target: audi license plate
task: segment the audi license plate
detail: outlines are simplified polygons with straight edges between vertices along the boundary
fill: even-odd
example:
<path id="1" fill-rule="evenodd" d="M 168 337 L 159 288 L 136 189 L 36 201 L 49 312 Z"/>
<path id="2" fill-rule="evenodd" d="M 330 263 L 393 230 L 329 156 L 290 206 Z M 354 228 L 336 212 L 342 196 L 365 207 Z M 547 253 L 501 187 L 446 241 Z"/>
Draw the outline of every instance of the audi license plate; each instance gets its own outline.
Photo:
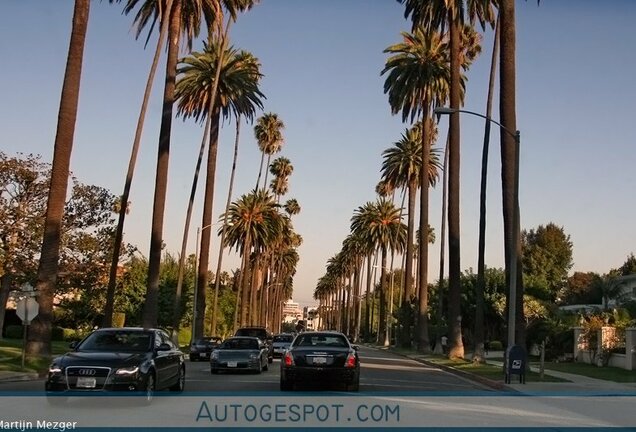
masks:
<path id="1" fill-rule="evenodd" d="M 95 388 L 96 386 L 96 379 L 91 377 L 78 377 L 76 384 L 77 389 L 78 388 Z"/>
<path id="2" fill-rule="evenodd" d="M 229 361 L 231 362 L 227 362 L 227 367 L 231 367 L 232 368 L 237 367 L 237 362 L 235 361 Z"/>
<path id="3" fill-rule="evenodd" d="M 314 357 L 312 363 L 315 364 L 326 364 L 327 362 L 327 358 L 325 357 Z"/>

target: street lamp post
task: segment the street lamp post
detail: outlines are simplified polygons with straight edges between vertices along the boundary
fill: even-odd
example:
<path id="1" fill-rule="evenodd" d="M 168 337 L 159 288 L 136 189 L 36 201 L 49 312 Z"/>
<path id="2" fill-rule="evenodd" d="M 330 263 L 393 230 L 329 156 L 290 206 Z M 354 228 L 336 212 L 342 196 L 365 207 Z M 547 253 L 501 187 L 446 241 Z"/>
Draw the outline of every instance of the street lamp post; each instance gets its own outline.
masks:
<path id="1" fill-rule="evenodd" d="M 476 112 L 466 110 L 443 107 L 437 107 L 433 111 L 438 117 L 442 115 L 449 115 L 455 113 L 464 113 L 480 117 L 491 123 L 495 124 L 515 139 L 515 161 L 514 174 L 513 197 L 514 202 L 513 217 L 513 234 L 511 240 L 511 246 L 509 268 L 509 293 L 508 301 L 509 305 L 508 316 L 508 347 L 515 345 L 516 339 L 516 290 L 518 251 L 518 238 L 520 227 L 519 186 L 519 178 L 520 130 L 513 131 L 487 116 Z"/>

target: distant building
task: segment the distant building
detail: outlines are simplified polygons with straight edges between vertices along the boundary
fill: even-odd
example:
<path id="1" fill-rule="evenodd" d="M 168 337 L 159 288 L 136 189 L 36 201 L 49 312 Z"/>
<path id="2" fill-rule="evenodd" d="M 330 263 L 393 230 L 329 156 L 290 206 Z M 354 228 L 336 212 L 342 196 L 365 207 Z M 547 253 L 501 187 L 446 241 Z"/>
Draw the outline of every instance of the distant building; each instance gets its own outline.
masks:
<path id="1" fill-rule="evenodd" d="M 303 312 L 298 303 L 289 300 L 284 303 L 283 308 L 283 322 L 288 323 L 294 323 L 299 320 L 303 319 Z"/>

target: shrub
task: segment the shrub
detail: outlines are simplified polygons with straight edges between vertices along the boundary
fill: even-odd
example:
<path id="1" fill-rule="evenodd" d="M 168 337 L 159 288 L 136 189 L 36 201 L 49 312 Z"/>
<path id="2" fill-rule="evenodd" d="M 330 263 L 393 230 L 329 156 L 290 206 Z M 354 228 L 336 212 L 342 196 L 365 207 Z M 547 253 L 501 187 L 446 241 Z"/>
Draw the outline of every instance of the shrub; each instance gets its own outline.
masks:
<path id="1" fill-rule="evenodd" d="M 5 335 L 7 339 L 21 339 L 23 336 L 23 326 L 19 325 L 10 325 L 5 328 Z"/>
<path id="2" fill-rule="evenodd" d="M 489 345 L 489 349 L 492 351 L 502 351 L 503 349 L 503 345 L 501 341 L 500 341 L 494 340 L 496 341 L 491 341 Z"/>
<path id="3" fill-rule="evenodd" d="M 58 327 L 52 327 L 51 336 L 51 340 L 56 341 L 63 341 L 64 339 L 64 328 Z"/>

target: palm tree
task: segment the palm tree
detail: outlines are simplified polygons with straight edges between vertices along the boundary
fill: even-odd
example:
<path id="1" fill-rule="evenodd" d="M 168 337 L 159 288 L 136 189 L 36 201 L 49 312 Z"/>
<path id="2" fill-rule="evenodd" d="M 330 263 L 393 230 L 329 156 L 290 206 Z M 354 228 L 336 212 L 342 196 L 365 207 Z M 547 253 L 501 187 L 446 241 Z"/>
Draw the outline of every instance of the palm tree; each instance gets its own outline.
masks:
<path id="1" fill-rule="evenodd" d="M 57 278 L 62 221 L 68 184 L 70 160 L 72 151 L 80 88 L 80 83 L 84 50 L 90 7 L 90 0 L 75 0 L 70 41 L 60 103 L 52 166 L 49 192 L 44 227 L 44 234 L 37 276 L 36 289 L 38 293 L 39 315 L 31 324 L 26 351 L 31 356 L 51 356 L 51 336 L 53 313 L 53 303 Z"/>
<path id="2" fill-rule="evenodd" d="M 210 129 L 203 132 L 209 134 L 209 146 L 206 173 L 206 183 L 201 228 L 212 225 L 212 210 L 213 204 L 219 129 L 221 117 L 228 118 L 231 113 L 253 117 L 256 107 L 262 108 L 261 100 L 264 96 L 258 88 L 260 76 L 258 60 L 249 53 L 236 50 L 230 47 L 224 51 L 222 65 L 218 80 L 217 98 L 213 102 L 210 97 L 218 63 L 218 53 L 217 40 L 210 44 L 204 43 L 203 52 L 195 52 L 183 59 L 179 68 L 180 79 L 177 86 L 178 108 L 177 114 L 186 118 L 191 117 L 198 121 L 210 118 Z M 199 287 L 204 288 L 198 291 L 196 320 L 193 332 L 194 337 L 200 337 L 203 333 L 205 306 L 205 288 L 207 284 L 210 242 L 211 232 L 202 228 L 197 278 Z"/>
<path id="3" fill-rule="evenodd" d="M 383 198 L 374 203 L 367 203 L 356 210 L 351 220 L 351 231 L 354 235 L 358 235 L 378 248 L 381 253 L 380 303 L 380 323 L 386 323 L 386 289 L 385 284 L 386 280 L 387 255 L 389 250 L 395 250 L 399 252 L 403 249 L 406 240 L 407 228 L 400 220 L 400 210 L 390 201 Z M 384 340 L 385 328 L 380 327 L 380 340 Z"/>
<path id="4" fill-rule="evenodd" d="M 401 307 L 406 311 L 413 297 L 413 260 L 414 254 L 413 243 L 415 216 L 415 209 L 416 195 L 420 180 L 420 170 L 422 166 L 421 156 L 422 138 L 421 140 L 422 131 L 421 122 L 404 132 L 400 141 L 396 142 L 394 147 L 389 148 L 383 152 L 384 161 L 382 167 L 383 179 L 399 187 L 406 187 L 408 191 L 408 210 L 407 214 L 408 226 L 406 245 L 406 252 L 404 272 L 405 276 L 404 285 L 405 293 Z M 438 171 L 441 167 L 439 160 L 439 151 L 429 147 L 428 183 L 434 187 L 439 175 Z M 434 132 L 429 138 L 429 145 L 435 138 L 436 131 L 434 126 L 428 129 Z M 407 326 L 407 334 L 404 335 L 404 339 L 410 341 L 410 326 Z M 420 341 L 419 346 L 427 346 L 427 341 Z M 422 321 L 427 319 L 421 316 Z"/>
<path id="5" fill-rule="evenodd" d="M 428 31 L 448 26 L 450 45 L 450 79 L 449 92 L 450 108 L 455 111 L 460 108 L 464 86 L 460 71 L 462 64 L 461 34 L 467 9 L 472 21 L 479 19 L 483 26 L 485 21 L 492 22 L 494 16 L 491 6 L 491 0 L 467 0 L 467 5 L 464 0 L 435 0 L 431 1 L 413 0 L 397 0 L 405 5 L 405 18 L 411 16 L 413 31 L 425 27 Z M 460 135 L 459 112 L 454 112 L 449 119 L 449 168 L 448 221 L 449 249 L 449 309 L 451 332 L 449 358 L 463 358 L 464 352 L 461 334 L 461 321 L 460 298 L 461 293 L 460 240 L 460 211 L 459 206 L 460 184 Z M 420 263 L 425 262 L 428 256 L 421 255 Z M 421 283 L 425 284 L 426 280 L 422 279 Z"/>
<path id="6" fill-rule="evenodd" d="M 257 178 L 256 189 L 258 189 L 263 168 L 265 154 L 268 155 L 267 165 L 269 168 L 270 156 L 278 152 L 279 152 L 284 142 L 282 131 L 285 127 L 283 122 L 279 119 L 277 114 L 271 113 L 266 113 L 258 119 L 254 131 L 258 146 L 262 154 L 258 177 Z M 267 173 L 263 184 L 267 184 Z"/>
<path id="7" fill-rule="evenodd" d="M 431 114 L 433 108 L 444 103 L 448 94 L 449 70 L 448 47 L 443 37 L 438 32 L 426 32 L 416 28 L 412 34 L 402 32 L 404 42 L 389 47 L 384 51 L 393 54 L 387 61 L 381 74 L 389 73 L 384 85 L 384 91 L 389 94 L 389 103 L 394 114 L 401 111 L 403 122 L 410 117 L 412 122 L 419 115 L 423 126 L 420 135 L 421 166 L 430 168 L 430 145 L 432 141 Z M 421 241 L 419 253 L 419 293 L 418 337 L 420 352 L 429 351 L 427 318 L 428 312 L 428 244 Z M 419 170 L 419 184 L 421 189 L 420 208 L 420 230 L 429 225 L 428 196 L 429 178 L 422 175 L 423 170 Z M 406 286 L 409 291 L 411 274 L 406 271 Z M 407 258 L 407 267 L 413 262 Z"/>
<path id="8" fill-rule="evenodd" d="M 270 187 L 277 198 L 277 202 L 282 195 L 286 194 L 288 189 L 288 178 L 293 172 L 294 168 L 289 159 L 284 157 L 279 157 L 271 163 L 269 170 L 274 177 L 272 180 Z"/>
<path id="9" fill-rule="evenodd" d="M 490 133 L 491 122 L 487 120 L 485 122 L 484 139 L 482 153 L 480 187 L 480 203 L 479 226 L 478 255 L 478 264 L 476 290 L 475 296 L 476 298 L 474 344 L 473 357 L 472 361 L 476 363 L 481 363 L 485 361 L 484 350 L 484 309 L 485 275 L 485 242 L 486 220 L 486 204 L 488 161 Z M 492 100 L 494 96 L 494 87 L 496 71 L 496 61 L 498 53 L 499 41 L 499 26 L 497 22 L 495 30 L 495 35 L 493 45 L 486 110 L 486 117 L 490 119 L 492 112 Z"/>
<path id="10" fill-rule="evenodd" d="M 248 276 L 250 272 L 249 266 L 252 249 L 257 252 L 264 250 L 271 242 L 275 240 L 282 230 L 284 222 L 272 197 L 267 191 L 256 190 L 242 197 L 230 205 L 228 212 L 228 224 L 225 228 L 227 233 L 226 242 L 227 246 L 235 247 L 242 257 L 241 272 L 241 283 L 239 297 L 241 301 L 240 307 L 241 313 L 240 323 L 245 325 L 247 318 L 249 293 L 247 289 L 249 281 Z"/>
<path id="11" fill-rule="evenodd" d="M 507 285 L 510 286 L 510 258 L 515 247 L 517 258 L 516 269 L 522 269 L 522 260 L 521 231 L 519 225 L 515 226 L 514 215 L 519 206 L 518 197 L 516 186 L 519 160 L 518 149 L 514 137 L 501 127 L 500 134 L 500 149 L 502 165 L 501 169 L 502 187 L 506 276 Z M 500 122 L 509 131 L 516 131 L 516 99 L 515 82 L 516 76 L 515 55 L 515 8 L 513 0 L 501 0 L 499 12 L 501 38 L 500 63 Z M 516 274 L 516 305 L 507 305 L 515 308 L 515 343 L 525 346 L 525 320 L 523 314 L 523 284 L 522 271 L 518 270 Z"/>
<path id="12" fill-rule="evenodd" d="M 147 81 L 139 114 L 125 181 L 124 189 L 120 199 L 119 215 L 113 248 L 104 312 L 103 327 L 111 327 L 112 321 L 119 258 L 121 248 L 125 218 L 128 212 L 128 201 L 143 129 L 148 104 L 156 71 L 161 53 L 161 49 L 165 41 L 168 29 L 169 20 L 165 19 L 166 11 L 171 11 L 172 0 L 166 0 L 164 10 L 164 4 L 158 1 L 157 5 L 160 24 L 160 32 Z M 139 19 L 144 15 L 137 15 L 135 22 L 137 26 L 137 39 L 143 26 Z M 129 4 L 125 10 L 126 14 L 132 10 Z"/>

